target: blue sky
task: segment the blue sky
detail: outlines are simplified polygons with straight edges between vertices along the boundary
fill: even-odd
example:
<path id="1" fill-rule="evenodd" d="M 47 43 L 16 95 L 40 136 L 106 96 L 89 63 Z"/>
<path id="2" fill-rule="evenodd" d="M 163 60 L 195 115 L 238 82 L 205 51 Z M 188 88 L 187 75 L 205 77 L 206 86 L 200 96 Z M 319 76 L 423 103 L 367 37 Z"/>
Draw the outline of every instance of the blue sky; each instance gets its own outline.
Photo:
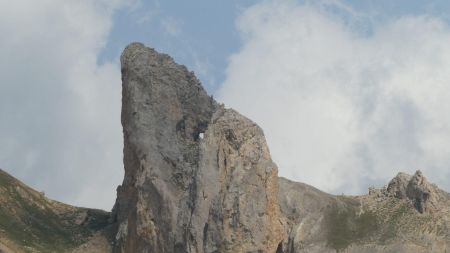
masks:
<path id="1" fill-rule="evenodd" d="M 108 37 L 107 44 L 98 57 L 99 62 L 116 59 L 126 45 L 131 41 L 140 41 L 158 50 L 169 54 L 179 62 L 188 66 L 195 71 L 209 92 L 214 93 L 225 78 L 228 57 L 239 50 L 242 43 L 240 34 L 235 25 L 236 20 L 245 9 L 261 1 L 251 0 L 214 1 L 202 0 L 190 2 L 169 0 L 165 1 L 156 1 L 143 1 L 128 8 L 121 8 L 113 14 L 113 27 Z M 450 1 L 414 1 L 402 0 L 398 1 L 380 0 L 360 1 L 356 0 L 346 1 L 322 1 L 332 3 L 340 3 L 336 5 L 331 4 L 327 7 L 330 11 L 354 22 L 355 17 L 349 13 L 349 7 L 352 11 L 364 13 L 358 20 L 355 25 L 360 32 L 370 34 L 374 26 L 394 18 L 411 15 L 431 15 L 449 21 Z M 177 28 L 176 34 L 170 33 L 165 25 L 167 21 Z M 301 3 L 314 5 L 314 1 L 293 1 Z"/>
<path id="2" fill-rule="evenodd" d="M 110 209 L 115 199 L 115 189 L 123 180 L 122 149 L 122 135 L 120 123 L 120 53 L 129 42 L 138 41 L 165 53 L 195 72 L 209 93 L 228 106 L 236 109 L 256 122 L 264 129 L 271 153 L 281 176 L 307 183 L 332 193 L 363 194 L 369 186 L 382 186 L 399 171 L 411 173 L 418 169 L 444 189 L 449 190 L 450 162 L 450 99 L 450 22 L 448 1 L 359 1 L 355 0 L 289 1 L 206 1 L 81 0 L 21 0 L 12 2 L 0 0 L 0 33 L 5 34 L 0 43 L 0 167 L 52 198 L 73 204 Z"/>
<path id="3" fill-rule="evenodd" d="M 123 48 L 132 41 L 138 41 L 155 48 L 159 51 L 168 53 L 179 62 L 188 66 L 195 71 L 209 92 L 213 93 L 224 79 L 224 72 L 228 57 L 239 49 L 240 43 L 240 37 L 235 28 L 235 20 L 244 9 L 258 1 L 213 1 L 202 0 L 193 2 L 181 1 L 143 1 L 131 7 L 118 10 L 113 17 L 114 23 L 105 48 L 99 56 L 99 61 L 110 60 L 117 58 Z"/>

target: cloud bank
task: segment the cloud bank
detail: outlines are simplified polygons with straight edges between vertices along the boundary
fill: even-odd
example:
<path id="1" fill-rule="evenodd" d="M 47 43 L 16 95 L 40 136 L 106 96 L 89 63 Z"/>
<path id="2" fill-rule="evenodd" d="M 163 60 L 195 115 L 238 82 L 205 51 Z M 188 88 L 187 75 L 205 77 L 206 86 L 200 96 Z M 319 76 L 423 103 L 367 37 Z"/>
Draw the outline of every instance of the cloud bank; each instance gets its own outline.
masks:
<path id="1" fill-rule="evenodd" d="M 76 205 L 110 209 L 115 199 L 115 189 L 123 177 L 121 128 L 120 123 L 120 71 L 117 61 L 97 64 L 97 56 L 105 44 L 112 25 L 112 15 L 116 9 L 130 3 L 125 1 L 55 0 L 43 0 L 38 2 L 31 0 L 20 1 L 0 1 L 0 32 L 2 36 L 0 44 L 0 166 L 36 189 L 45 191 L 50 197 Z"/>
<path id="2" fill-rule="evenodd" d="M 292 2 L 264 2 L 247 9 L 237 21 L 237 26 L 242 36 L 243 45 L 239 52 L 231 56 L 224 83 L 217 94 L 220 100 L 256 121 L 265 131 L 273 158 L 279 167 L 280 175 L 308 183 L 328 192 L 353 194 L 366 192 L 367 187 L 371 185 L 381 186 L 399 171 L 412 173 L 419 168 L 433 181 L 449 191 L 450 152 L 450 29 L 447 23 L 429 16 L 411 16 L 396 18 L 374 25 L 370 32 L 361 32 L 358 26 L 362 13 L 357 13 L 343 5 L 303 5 Z M 344 6 L 348 12 L 345 18 L 333 9 L 341 10 Z"/>

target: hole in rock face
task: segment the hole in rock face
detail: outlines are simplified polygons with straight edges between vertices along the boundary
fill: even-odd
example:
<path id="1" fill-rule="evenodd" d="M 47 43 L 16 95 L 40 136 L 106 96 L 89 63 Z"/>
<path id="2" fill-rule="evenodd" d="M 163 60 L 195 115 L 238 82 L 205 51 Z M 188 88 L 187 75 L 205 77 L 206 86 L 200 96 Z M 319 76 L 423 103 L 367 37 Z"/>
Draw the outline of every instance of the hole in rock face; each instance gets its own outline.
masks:
<path id="1" fill-rule="evenodd" d="M 195 141 L 196 141 L 200 139 L 203 139 L 204 135 L 205 130 L 206 131 L 208 124 L 207 122 L 199 122 L 195 128 L 194 126 L 193 137 Z"/>

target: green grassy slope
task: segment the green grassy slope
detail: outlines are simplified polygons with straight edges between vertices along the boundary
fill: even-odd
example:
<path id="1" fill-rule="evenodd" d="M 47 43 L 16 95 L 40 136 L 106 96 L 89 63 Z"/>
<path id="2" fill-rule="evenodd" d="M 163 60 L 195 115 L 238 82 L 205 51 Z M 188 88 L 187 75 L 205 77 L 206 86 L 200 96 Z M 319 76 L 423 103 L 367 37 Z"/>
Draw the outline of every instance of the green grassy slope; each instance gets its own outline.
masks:
<path id="1" fill-rule="evenodd" d="M 0 169 L 0 242 L 17 252 L 67 252 L 81 244 L 87 241 L 90 236 L 97 231 L 105 228 L 108 224 L 109 213 L 103 211 L 83 208 L 78 208 L 47 199 L 44 195 L 30 188 L 5 172 Z"/>

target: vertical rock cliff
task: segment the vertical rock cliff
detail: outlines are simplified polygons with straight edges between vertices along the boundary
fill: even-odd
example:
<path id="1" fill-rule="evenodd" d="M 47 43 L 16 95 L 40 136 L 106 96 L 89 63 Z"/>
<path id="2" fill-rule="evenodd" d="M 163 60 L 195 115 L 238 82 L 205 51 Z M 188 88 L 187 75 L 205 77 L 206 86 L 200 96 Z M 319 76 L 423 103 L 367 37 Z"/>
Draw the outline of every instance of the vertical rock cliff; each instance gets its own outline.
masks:
<path id="1" fill-rule="evenodd" d="M 305 184 L 277 177 L 277 168 L 271 159 L 262 129 L 253 122 L 233 110 L 224 108 L 206 93 L 192 72 L 177 64 L 169 57 L 139 43 L 133 43 L 126 48 L 121 57 L 122 71 L 122 120 L 124 140 L 124 158 L 125 176 L 122 185 L 117 190 L 117 199 L 112 213 L 69 206 L 49 199 L 0 170 L 0 252 L 38 252 L 141 253 L 384 253 L 439 253 L 450 252 L 450 194 L 429 182 L 419 170 L 413 176 L 401 172 L 382 188 L 370 188 L 367 195 L 357 196 L 331 195 Z M 299 168 L 299 172 L 314 168 Z"/>
<path id="2" fill-rule="evenodd" d="M 117 199 L 112 215 L 117 225 L 114 252 L 187 252 L 275 252 L 283 237 L 283 224 L 277 200 L 277 167 L 271 160 L 262 130 L 254 123 L 232 110 L 225 109 L 208 96 L 192 72 L 177 64 L 168 56 L 157 52 L 138 43 L 133 43 L 126 48 L 121 57 L 123 90 L 122 107 L 122 120 L 124 140 L 124 155 L 125 177 L 123 183 L 117 190 Z"/>
<path id="3" fill-rule="evenodd" d="M 133 43 L 126 48 L 121 57 L 123 91 L 122 120 L 124 139 L 124 155 L 125 177 L 123 183 L 117 190 L 117 200 L 111 217 L 114 224 L 113 253 L 258 253 L 389 252 L 445 252 L 450 250 L 450 195 L 427 181 L 420 171 L 412 176 L 401 173 L 390 182 L 388 186 L 380 189 L 371 188 L 368 195 L 358 196 L 334 196 L 320 191 L 308 185 L 277 177 L 277 168 L 271 159 L 263 132 L 260 127 L 234 110 L 224 108 L 205 92 L 196 77 L 183 66 L 177 64 L 169 57 L 139 43 Z"/>

